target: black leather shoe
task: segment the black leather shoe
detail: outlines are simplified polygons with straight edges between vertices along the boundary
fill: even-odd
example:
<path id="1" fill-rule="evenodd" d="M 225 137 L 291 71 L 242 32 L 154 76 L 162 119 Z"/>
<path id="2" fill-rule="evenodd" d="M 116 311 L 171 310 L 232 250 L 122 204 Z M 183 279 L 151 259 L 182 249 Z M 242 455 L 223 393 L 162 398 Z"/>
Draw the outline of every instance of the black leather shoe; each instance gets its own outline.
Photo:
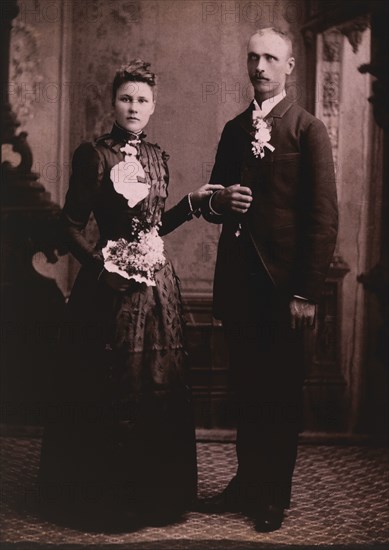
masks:
<path id="1" fill-rule="evenodd" d="M 258 532 L 269 532 L 277 530 L 281 527 L 284 517 L 284 509 L 273 505 L 268 505 L 261 508 L 255 515 L 255 530 Z"/>
<path id="2" fill-rule="evenodd" d="M 235 512 L 239 511 L 239 504 L 238 483 L 236 475 L 223 491 L 212 497 L 206 498 L 199 502 L 199 510 L 206 513 L 212 513 Z"/>

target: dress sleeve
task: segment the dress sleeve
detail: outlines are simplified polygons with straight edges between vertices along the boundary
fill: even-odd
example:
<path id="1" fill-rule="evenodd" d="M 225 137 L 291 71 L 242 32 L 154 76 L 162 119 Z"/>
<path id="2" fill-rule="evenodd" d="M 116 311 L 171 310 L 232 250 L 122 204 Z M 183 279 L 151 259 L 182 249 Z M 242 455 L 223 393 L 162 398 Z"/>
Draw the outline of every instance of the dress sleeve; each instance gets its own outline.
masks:
<path id="1" fill-rule="evenodd" d="M 79 146 L 74 153 L 72 161 L 72 171 L 64 207 L 62 213 L 62 225 L 64 236 L 67 242 L 69 250 L 82 265 L 95 271 L 97 275 L 103 267 L 103 259 L 101 253 L 95 251 L 94 247 L 88 242 L 83 233 L 95 204 L 96 196 L 101 184 L 103 173 L 103 163 L 97 149 L 90 143 L 86 143 Z"/>
<path id="2" fill-rule="evenodd" d="M 197 211 L 193 211 L 188 195 L 187 195 L 174 206 L 162 214 L 161 221 L 161 227 L 158 233 L 162 236 L 171 232 L 185 222 L 191 220 L 195 214 L 197 217 L 200 215 Z M 168 185 L 169 181 L 169 171 L 167 163 L 168 158 L 167 154 L 163 154 L 163 161 L 165 173 L 165 177 Z"/>

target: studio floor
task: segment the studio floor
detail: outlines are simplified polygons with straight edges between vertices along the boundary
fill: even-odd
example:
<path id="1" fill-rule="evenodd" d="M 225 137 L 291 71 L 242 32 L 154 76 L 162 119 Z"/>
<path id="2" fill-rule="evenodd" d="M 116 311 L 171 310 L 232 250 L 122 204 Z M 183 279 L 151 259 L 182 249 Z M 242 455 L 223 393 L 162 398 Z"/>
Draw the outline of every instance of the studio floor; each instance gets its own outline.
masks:
<path id="1" fill-rule="evenodd" d="M 281 529 L 269 534 L 256 533 L 250 520 L 238 513 L 210 514 L 191 512 L 179 523 L 163 527 L 146 527 L 134 532 L 85 532 L 44 521 L 34 511 L 34 481 L 37 474 L 41 444 L 39 437 L 7 436 L 1 439 L 2 490 L 1 503 L 1 550 L 16 549 L 21 550 L 94 549 L 181 550 L 244 549 L 313 548 L 350 549 L 389 548 L 389 484 L 388 453 L 386 448 L 363 445 L 324 445 L 300 444 L 294 481 L 292 505 Z M 214 494 L 223 489 L 235 472 L 236 461 L 234 444 L 230 441 L 203 441 L 198 441 L 199 481 L 199 497 L 203 498 Z"/>

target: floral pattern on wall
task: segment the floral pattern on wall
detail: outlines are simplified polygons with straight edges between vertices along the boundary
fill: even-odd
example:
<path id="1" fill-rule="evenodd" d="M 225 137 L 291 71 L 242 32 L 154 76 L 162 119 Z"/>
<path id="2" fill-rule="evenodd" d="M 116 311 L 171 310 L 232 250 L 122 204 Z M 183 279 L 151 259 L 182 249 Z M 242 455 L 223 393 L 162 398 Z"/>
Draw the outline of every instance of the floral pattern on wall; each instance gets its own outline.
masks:
<path id="1" fill-rule="evenodd" d="M 26 122 L 34 117 L 34 104 L 41 93 L 41 83 L 43 79 L 40 68 L 39 43 L 39 33 L 32 27 L 19 19 L 15 19 L 13 23 L 11 34 L 10 57 L 9 100 L 22 128 Z"/>

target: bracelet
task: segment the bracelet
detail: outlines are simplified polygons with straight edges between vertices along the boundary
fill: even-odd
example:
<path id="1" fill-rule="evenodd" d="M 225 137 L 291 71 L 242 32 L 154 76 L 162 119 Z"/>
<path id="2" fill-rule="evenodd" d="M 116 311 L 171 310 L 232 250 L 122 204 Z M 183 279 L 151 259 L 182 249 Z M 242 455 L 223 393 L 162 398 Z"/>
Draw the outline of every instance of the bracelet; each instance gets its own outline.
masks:
<path id="1" fill-rule="evenodd" d="M 195 212 L 194 211 L 192 204 L 191 198 L 192 192 L 190 192 L 187 196 L 190 209 L 191 213 Z"/>
<path id="2" fill-rule="evenodd" d="M 222 216 L 222 214 L 214 210 L 211 204 L 212 199 L 216 194 L 219 191 L 215 191 L 210 197 L 208 205 L 210 210 L 210 211 L 213 215 Z"/>

